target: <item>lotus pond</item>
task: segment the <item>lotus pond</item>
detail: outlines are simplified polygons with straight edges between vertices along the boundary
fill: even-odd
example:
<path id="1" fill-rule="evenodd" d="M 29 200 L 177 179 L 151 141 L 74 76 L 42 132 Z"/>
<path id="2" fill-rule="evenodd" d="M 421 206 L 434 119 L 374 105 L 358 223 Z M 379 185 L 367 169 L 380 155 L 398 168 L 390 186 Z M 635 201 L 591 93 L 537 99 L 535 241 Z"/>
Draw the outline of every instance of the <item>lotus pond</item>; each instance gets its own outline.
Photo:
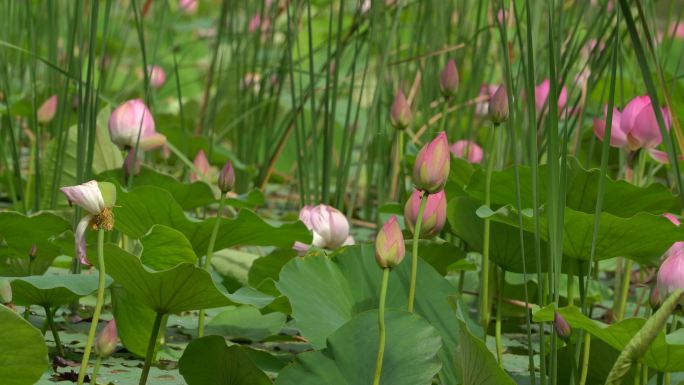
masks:
<path id="1" fill-rule="evenodd" d="M 0 307 L 0 385 L 60 384 L 297 385 L 667 385 L 684 384 L 684 174 L 684 17 L 684 2 L 675 0 L 159 0 L 0 0 Z"/>

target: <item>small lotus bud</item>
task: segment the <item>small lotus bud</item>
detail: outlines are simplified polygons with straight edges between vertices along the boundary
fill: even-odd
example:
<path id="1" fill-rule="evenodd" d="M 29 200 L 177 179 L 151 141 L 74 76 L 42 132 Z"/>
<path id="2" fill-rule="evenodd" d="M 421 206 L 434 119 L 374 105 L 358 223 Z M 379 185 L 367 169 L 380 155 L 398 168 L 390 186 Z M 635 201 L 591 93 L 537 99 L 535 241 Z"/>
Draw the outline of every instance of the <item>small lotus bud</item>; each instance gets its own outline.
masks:
<path id="1" fill-rule="evenodd" d="M 662 303 L 662 299 L 660 295 L 659 289 L 657 285 L 656 285 L 651 288 L 651 290 L 649 298 L 649 304 L 651 308 L 655 311 L 656 310 L 660 307 Z"/>
<path id="2" fill-rule="evenodd" d="M 136 153 L 134 150 L 130 150 L 124 162 L 123 166 L 123 170 L 126 177 L 127 178 L 132 175 L 138 175 L 140 172 L 142 160 L 142 153 Z"/>
<path id="3" fill-rule="evenodd" d="M 102 330 L 98 336 L 95 343 L 95 350 L 96 354 L 102 358 L 105 358 L 109 356 L 115 351 L 117 344 L 118 340 L 118 336 L 117 331 L 115 320 L 110 320 L 107 324 Z"/>
<path id="4" fill-rule="evenodd" d="M 469 162 L 478 164 L 482 162 L 483 156 L 483 151 L 481 147 L 476 143 L 472 141 L 466 140 L 459 140 L 452 145 L 450 150 L 453 155 L 458 158 L 465 159 Z"/>
<path id="5" fill-rule="evenodd" d="M 440 131 L 440 134 L 431 142 L 423 146 L 417 155 L 413 171 L 413 181 L 416 188 L 426 191 L 431 194 L 435 193 L 442 190 L 448 178 L 450 169 L 450 154 L 448 141 L 445 133 Z"/>
<path id="6" fill-rule="evenodd" d="M 495 125 L 501 124 L 507 120 L 509 114 L 508 97 L 506 88 L 502 84 L 497 90 L 492 97 L 490 101 L 489 108 L 489 112 L 490 118 Z"/>
<path id="7" fill-rule="evenodd" d="M 442 229 L 446 221 L 446 211 L 447 205 L 445 191 L 440 191 L 435 194 L 429 194 L 427 200 L 422 218 L 420 233 L 420 238 L 431 238 L 438 234 Z M 404 210 L 404 216 L 407 227 L 413 234 L 417 220 L 423 192 L 414 190 L 411 196 L 406 203 Z"/>
<path id="8" fill-rule="evenodd" d="M 235 172 L 231 161 L 229 159 L 225 164 L 219 175 L 218 180 L 218 186 L 221 192 L 225 194 L 227 192 L 232 190 L 234 185 L 235 179 Z"/>
<path id="9" fill-rule="evenodd" d="M 445 98 L 448 98 L 452 96 L 457 92 L 459 84 L 459 76 L 454 59 L 449 59 L 441 74 L 440 81 L 440 91 Z"/>
<path id="10" fill-rule="evenodd" d="M 567 342 L 572 332 L 572 328 L 571 327 L 558 311 L 554 311 L 554 328 L 558 337 Z"/>
<path id="11" fill-rule="evenodd" d="M 133 99 L 124 103 L 112 111 L 108 124 L 109 131 L 112 142 L 123 149 L 128 149 L 138 147 L 143 150 L 149 150 L 160 146 L 164 144 L 166 140 L 165 136 L 156 132 L 155 127 L 155 123 L 151 113 L 143 101 L 139 99 Z"/>
<path id="12" fill-rule="evenodd" d="M 37 116 L 38 122 L 45 124 L 49 123 L 53 119 L 55 115 L 57 110 L 58 100 L 57 95 L 53 95 L 47 99 L 39 108 L 37 112 Z"/>
<path id="13" fill-rule="evenodd" d="M 166 77 L 165 72 L 162 67 L 158 66 L 148 66 L 148 71 L 150 84 L 154 89 L 159 88 L 165 83 Z"/>
<path id="14" fill-rule="evenodd" d="M 402 232 L 398 222 L 397 217 L 393 215 L 383 226 L 377 234 L 375 246 L 376 252 L 376 261 L 381 268 L 392 268 L 400 263 L 403 259 L 405 255 L 405 245 Z"/>
<path id="15" fill-rule="evenodd" d="M 407 101 L 402 91 L 398 90 L 392 105 L 390 113 L 390 122 L 394 128 L 402 130 L 406 128 L 410 123 L 412 118 L 412 114 L 410 106 Z"/>
<path id="16" fill-rule="evenodd" d="M 0 303 L 4 304 L 8 304 L 12 302 L 12 290 L 11 285 L 9 280 L 5 278 L 0 278 Z"/>
<path id="17" fill-rule="evenodd" d="M 191 172 L 189 177 L 191 182 L 197 181 L 206 177 L 209 172 L 211 167 L 209 162 L 203 149 L 200 149 L 193 162 L 195 170 Z"/>

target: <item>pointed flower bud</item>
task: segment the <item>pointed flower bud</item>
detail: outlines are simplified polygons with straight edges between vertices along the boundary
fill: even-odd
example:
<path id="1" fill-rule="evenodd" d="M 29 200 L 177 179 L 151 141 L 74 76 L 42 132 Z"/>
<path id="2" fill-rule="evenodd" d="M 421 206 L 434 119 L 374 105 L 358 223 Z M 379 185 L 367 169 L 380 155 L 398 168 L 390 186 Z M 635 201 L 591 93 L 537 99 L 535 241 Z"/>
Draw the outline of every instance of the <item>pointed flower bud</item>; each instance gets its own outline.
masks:
<path id="1" fill-rule="evenodd" d="M 405 255 L 405 244 L 402 232 L 398 222 L 397 217 L 393 215 L 383 226 L 377 234 L 375 246 L 376 252 L 375 256 L 378 264 L 381 268 L 392 268 L 401 263 Z"/>
<path id="2" fill-rule="evenodd" d="M 221 192 L 225 194 L 227 192 L 232 190 L 234 185 L 235 179 L 235 172 L 231 161 L 229 159 L 225 164 L 219 175 L 218 180 L 218 186 Z"/>
<path id="3" fill-rule="evenodd" d="M 82 263 L 89 264 L 86 255 L 86 251 L 85 232 L 89 226 L 96 230 L 102 229 L 108 231 L 112 229 L 114 224 L 113 215 L 111 209 L 114 206 L 116 198 L 116 188 L 113 184 L 106 182 L 98 182 L 93 180 L 77 186 L 62 187 L 60 190 L 65 194 L 70 205 L 76 204 L 85 210 L 87 213 L 77 225 L 75 233 L 75 242 L 77 254 Z"/>
<path id="4" fill-rule="evenodd" d="M 58 100 L 57 95 L 53 95 L 47 99 L 39 108 L 37 112 L 37 116 L 38 122 L 45 124 L 50 122 L 54 117 L 56 113 L 58 104 Z"/>
<path id="5" fill-rule="evenodd" d="M 141 150 L 149 150 L 163 145 L 166 141 L 165 136 L 156 132 L 155 127 L 155 123 L 151 113 L 143 101 L 139 99 L 134 99 L 126 102 L 115 109 L 111 114 L 108 125 L 111 140 L 118 146 L 123 149 L 136 148 L 136 143 Z"/>
<path id="6" fill-rule="evenodd" d="M 448 141 L 445 133 L 440 131 L 440 134 L 431 142 L 423 146 L 417 155 L 413 171 L 413 181 L 416 188 L 426 191 L 431 194 L 435 193 L 442 190 L 448 178 L 450 169 L 450 154 Z"/>
<path id="7" fill-rule="evenodd" d="M 558 311 L 554 311 L 554 328 L 559 338 L 567 342 L 572 332 L 572 328 L 571 327 Z"/>
<path id="8" fill-rule="evenodd" d="M 115 320 L 111 320 L 105 326 L 97 337 L 95 344 L 95 350 L 96 354 L 102 358 L 105 358 L 111 355 L 115 350 L 117 345 L 118 339 L 118 335 Z"/>
<path id="9" fill-rule="evenodd" d="M 440 191 L 435 194 L 429 194 L 427 200 L 422 219 L 420 233 L 420 238 L 431 238 L 438 234 L 442 229 L 446 221 L 446 211 L 447 205 L 445 191 Z M 407 226 L 413 234 L 415 227 L 417 220 L 421 202 L 422 191 L 414 190 L 412 194 L 406 203 L 404 210 L 404 218 Z"/>
<path id="10" fill-rule="evenodd" d="M 509 114 L 508 97 L 506 88 L 502 84 L 497 90 L 492 97 L 489 106 L 489 112 L 490 118 L 494 124 L 498 125 L 504 122 L 508 119 Z"/>
<path id="11" fill-rule="evenodd" d="M 454 59 L 449 59 L 441 74 L 440 81 L 440 91 L 445 98 L 448 98 L 452 96 L 457 92 L 459 84 L 459 76 L 457 68 Z"/>
<path id="12" fill-rule="evenodd" d="M 5 278 L 0 278 L 0 304 L 8 304 L 12 302 L 12 290 L 11 285 L 9 279 Z"/>
<path id="13" fill-rule="evenodd" d="M 412 114 L 410 106 L 407 101 L 405 96 L 401 90 L 398 90 L 392 105 L 390 113 L 390 121 L 393 127 L 400 130 L 404 129 L 409 126 L 412 118 Z"/>
<path id="14" fill-rule="evenodd" d="M 465 159 L 469 162 L 478 164 L 482 162 L 483 156 L 483 151 L 481 147 L 476 143 L 472 141 L 466 140 L 460 140 L 452 144 L 450 151 L 455 157 Z"/>
<path id="15" fill-rule="evenodd" d="M 200 149 L 195 158 L 193 164 L 195 169 L 190 174 L 190 181 L 193 182 L 203 179 L 207 177 L 210 171 L 211 167 L 207 157 L 203 149 Z"/>
<path id="16" fill-rule="evenodd" d="M 149 81 L 151 86 L 156 89 L 161 87 L 165 83 L 166 77 L 165 72 L 162 67 L 154 65 L 155 66 L 148 66 Z"/>
<path id="17" fill-rule="evenodd" d="M 299 218 L 313 234 L 313 240 L 312 245 L 319 248 L 323 248 L 332 250 L 342 246 L 348 241 L 350 227 L 347 218 L 339 210 L 327 205 L 322 204 L 315 206 L 306 206 L 300 211 Z"/>

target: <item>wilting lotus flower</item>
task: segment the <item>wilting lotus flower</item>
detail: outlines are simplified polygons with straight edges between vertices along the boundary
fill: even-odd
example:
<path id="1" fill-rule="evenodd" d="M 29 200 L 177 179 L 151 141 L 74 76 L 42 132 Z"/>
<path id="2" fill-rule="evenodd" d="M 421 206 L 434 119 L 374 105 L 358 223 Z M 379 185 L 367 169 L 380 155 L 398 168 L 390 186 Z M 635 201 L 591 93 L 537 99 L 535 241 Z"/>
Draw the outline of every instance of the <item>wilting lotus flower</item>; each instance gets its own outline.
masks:
<path id="1" fill-rule="evenodd" d="M 567 342 L 572 332 L 572 328 L 571 327 L 558 311 L 554 311 L 554 328 L 558 337 Z"/>
<path id="2" fill-rule="evenodd" d="M 192 171 L 189 178 L 192 183 L 199 180 L 204 179 L 208 176 L 211 168 L 210 164 L 203 149 L 200 149 L 195 158 L 193 162 L 194 167 L 196 171 Z"/>
<path id="3" fill-rule="evenodd" d="M 457 92 L 459 84 L 459 76 L 457 68 L 454 59 L 449 59 L 441 74 L 440 79 L 440 91 L 445 98 L 448 98 L 452 96 Z"/>
<path id="4" fill-rule="evenodd" d="M 472 141 L 466 140 L 460 140 L 451 145 L 451 152 L 455 157 L 465 159 L 471 163 L 481 163 L 483 156 L 483 151 L 481 147 L 476 143 Z"/>
<path id="5" fill-rule="evenodd" d="M 541 112 L 544 108 L 547 102 L 548 97 L 550 92 L 550 79 L 545 79 L 544 81 L 535 87 L 535 104 L 537 112 Z M 565 86 L 563 86 L 560 92 L 558 99 L 558 110 L 561 111 L 563 110 L 566 104 L 567 100 L 567 90 Z"/>
<path id="6" fill-rule="evenodd" d="M 398 90 L 391 107 L 390 116 L 390 122 L 394 128 L 400 129 L 405 129 L 410 124 L 412 117 L 411 107 L 408 103 L 404 94 L 401 90 Z"/>
<path id="7" fill-rule="evenodd" d="M 448 141 L 445 132 L 440 132 L 438 136 L 431 142 L 423 146 L 417 155 L 413 171 L 413 181 L 416 188 L 432 194 L 442 190 L 447 181 L 450 169 L 450 157 Z"/>
<path id="8" fill-rule="evenodd" d="M 225 194 L 227 192 L 232 190 L 234 185 L 235 179 L 235 172 L 231 161 L 229 159 L 225 164 L 219 175 L 218 180 L 218 186 L 221 192 Z"/>
<path id="9" fill-rule="evenodd" d="M 375 252 L 376 261 L 381 268 L 392 268 L 400 263 L 404 259 L 405 253 L 405 244 L 402 232 L 398 222 L 397 217 L 393 215 L 383 226 L 377 234 L 375 246 L 376 254 Z"/>
<path id="10" fill-rule="evenodd" d="M 447 205 L 445 191 L 440 191 L 435 194 L 428 195 L 426 204 L 422 218 L 420 233 L 420 237 L 425 238 L 431 238 L 438 234 L 442 229 L 446 221 L 446 211 Z M 406 203 L 404 210 L 404 215 L 405 223 L 413 234 L 418 217 L 422 193 L 415 189 Z"/>
<path id="11" fill-rule="evenodd" d="M 118 340 L 118 335 L 115 320 L 111 320 L 100 333 L 97 338 L 95 344 L 95 350 L 96 354 L 102 358 L 106 358 L 112 354 L 116 348 Z"/>
<path id="12" fill-rule="evenodd" d="M 475 111 L 476 115 L 481 116 L 487 116 L 489 113 L 489 104 L 492 97 L 497 90 L 499 86 L 492 84 L 482 84 L 480 88 L 480 92 L 478 98 L 479 101 L 476 104 Z"/>
<path id="13" fill-rule="evenodd" d="M 113 214 L 111 209 L 114 205 L 116 198 L 116 189 L 113 184 L 106 182 L 98 182 L 93 180 L 77 186 L 62 187 L 60 190 L 65 194 L 70 205 L 76 204 L 86 211 L 87 213 L 78 224 L 75 233 L 75 240 L 77 256 L 83 264 L 89 264 L 86 254 L 86 250 L 85 233 L 89 225 L 95 230 L 102 229 L 108 231 L 112 229 L 114 224 Z"/>
<path id="14" fill-rule="evenodd" d="M 505 122 L 508 118 L 509 112 L 508 100 L 508 96 L 506 88 L 502 84 L 496 91 L 493 95 L 490 101 L 489 106 L 489 114 L 490 118 L 495 125 Z"/>
<path id="15" fill-rule="evenodd" d="M 37 111 L 37 116 L 38 122 L 45 124 L 50 122 L 54 117 L 56 113 L 58 104 L 58 100 L 57 95 L 52 95 L 41 105 Z"/>
<path id="16" fill-rule="evenodd" d="M 159 88 L 165 83 L 166 77 L 165 72 L 162 67 L 154 65 L 156 66 L 148 66 L 148 70 L 150 85 L 154 88 Z"/>
<path id="17" fill-rule="evenodd" d="M 620 122 L 622 131 L 626 134 L 628 147 L 633 151 L 642 148 L 653 148 L 662 142 L 662 138 L 650 97 L 646 95 L 636 97 L 629 102 L 622 112 Z M 670 118 L 669 111 L 666 107 L 661 110 L 666 126 L 667 131 L 670 127 Z"/>
<path id="18" fill-rule="evenodd" d="M 613 111 L 611 129 L 610 146 L 618 148 L 626 148 L 628 144 L 626 132 L 622 131 L 621 120 L 621 112 L 615 107 Z M 604 109 L 604 120 L 601 120 L 594 118 L 594 133 L 602 142 L 604 138 L 607 118 L 608 106 L 606 105 Z"/>
<path id="19" fill-rule="evenodd" d="M 7 278 L 0 278 L 0 304 L 8 304 L 12 302 L 12 290 L 10 282 Z"/>
<path id="20" fill-rule="evenodd" d="M 180 0 L 179 3 L 179 7 L 184 13 L 188 14 L 192 14 L 196 13 L 197 10 L 199 5 L 199 0 Z"/>
<path id="21" fill-rule="evenodd" d="M 139 99 L 134 99 L 125 102 L 114 110 L 111 114 L 108 125 L 111 139 L 116 145 L 123 149 L 130 149 L 135 148 L 137 143 L 139 148 L 143 150 L 149 150 L 163 145 L 166 141 L 165 136 L 156 132 L 155 127 L 155 123 L 151 113 L 143 101 Z"/>
<path id="22" fill-rule="evenodd" d="M 353 244 L 354 240 L 350 237 L 349 230 L 350 227 L 346 217 L 338 210 L 333 207 L 322 204 L 315 206 L 304 206 L 300 212 L 299 218 L 313 234 L 313 238 L 312 245 L 319 248 L 323 248 L 332 250 L 344 245 Z M 309 247 L 298 242 L 294 247 L 299 251 L 305 251 Z"/>

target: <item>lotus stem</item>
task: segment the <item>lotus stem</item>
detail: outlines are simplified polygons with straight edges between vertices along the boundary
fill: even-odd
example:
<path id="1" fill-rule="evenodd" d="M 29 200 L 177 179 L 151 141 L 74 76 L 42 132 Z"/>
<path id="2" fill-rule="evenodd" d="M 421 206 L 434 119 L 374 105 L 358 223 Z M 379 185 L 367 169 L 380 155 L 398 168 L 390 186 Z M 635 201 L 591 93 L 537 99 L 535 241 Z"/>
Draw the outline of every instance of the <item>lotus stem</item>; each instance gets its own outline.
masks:
<path id="1" fill-rule="evenodd" d="M 501 336 L 501 312 L 503 293 L 505 278 L 505 270 L 499 268 L 498 272 L 497 289 L 496 318 L 495 325 L 495 334 L 496 350 L 498 362 L 500 367 L 503 368 L 503 348 Z"/>
<path id="2" fill-rule="evenodd" d="M 95 367 L 94 367 L 91 379 L 91 383 L 94 385 L 97 385 L 97 378 L 101 364 L 102 358 L 100 355 L 98 355 L 96 360 Z"/>
<path id="3" fill-rule="evenodd" d="M 92 319 L 87 342 L 85 348 L 82 360 L 77 383 L 79 385 L 83 385 L 90 355 L 93 343 L 97 329 L 98 323 L 104 300 L 105 284 L 106 273 L 105 269 L 104 252 L 104 229 L 98 229 L 98 244 L 97 248 L 98 260 L 98 287 L 96 304 Z"/>
<path id="4" fill-rule="evenodd" d="M 157 341 L 162 321 L 164 314 L 157 311 L 156 315 L 148 344 L 145 361 L 139 382 L 139 385 L 145 385 L 147 381 L 148 376 L 151 365 L 154 360 L 155 353 Z"/>
<path id="5" fill-rule="evenodd" d="M 382 280 L 378 314 L 379 338 L 379 345 L 375 371 L 373 385 L 379 385 L 382 371 L 382 367 L 384 356 L 386 335 L 385 328 L 385 304 L 389 278 L 390 268 L 383 268 L 383 276 Z"/>
<path id="6" fill-rule="evenodd" d="M 219 202 L 219 206 L 216 218 L 212 232 L 210 238 L 206 255 L 206 259 L 203 267 L 209 273 L 211 266 L 211 261 L 213 254 L 215 243 L 220 225 L 222 213 L 225 205 L 225 193 L 221 193 L 221 197 Z M 201 309 L 199 312 L 198 329 L 198 337 L 204 337 L 205 310 Z"/>
<path id="7" fill-rule="evenodd" d="M 632 265 L 632 261 L 628 259 L 624 259 L 622 267 L 622 280 L 620 286 L 620 296 L 618 299 L 618 304 L 616 308 L 615 317 L 618 322 L 624 318 L 625 308 L 626 302 L 628 298 L 631 276 Z"/>
<path id="8" fill-rule="evenodd" d="M 586 383 L 588 372 L 590 352 L 591 336 L 588 332 L 585 331 L 583 347 L 582 364 L 582 369 L 580 374 L 580 378 L 579 385 L 585 385 Z"/>
<path id="9" fill-rule="evenodd" d="M 47 306 L 44 307 L 46 313 L 47 323 L 50 328 L 53 335 L 58 355 L 61 357 L 65 357 L 64 351 L 61 342 L 56 326 L 54 322 L 54 318 L 51 309 Z"/>
<path id="10" fill-rule="evenodd" d="M 482 274 L 480 296 L 480 314 L 485 340 L 486 338 L 490 315 L 489 298 L 489 275 L 490 265 L 489 261 L 490 247 L 490 228 L 491 222 L 490 218 L 484 218 L 484 234 L 482 259 Z M 489 146 L 490 154 L 488 158 L 487 164 L 485 186 L 485 206 L 489 207 L 491 204 L 491 179 L 495 161 L 497 144 L 494 130 L 490 133 Z M 497 125 L 493 126 L 496 130 Z"/>
<path id="11" fill-rule="evenodd" d="M 415 227 L 412 248 L 411 280 L 410 283 L 408 303 L 408 312 L 413 313 L 415 297 L 417 276 L 418 260 L 418 247 L 423 216 L 427 202 L 429 193 L 427 191 L 423 191 L 423 196 L 421 197 L 421 201 Z"/>

